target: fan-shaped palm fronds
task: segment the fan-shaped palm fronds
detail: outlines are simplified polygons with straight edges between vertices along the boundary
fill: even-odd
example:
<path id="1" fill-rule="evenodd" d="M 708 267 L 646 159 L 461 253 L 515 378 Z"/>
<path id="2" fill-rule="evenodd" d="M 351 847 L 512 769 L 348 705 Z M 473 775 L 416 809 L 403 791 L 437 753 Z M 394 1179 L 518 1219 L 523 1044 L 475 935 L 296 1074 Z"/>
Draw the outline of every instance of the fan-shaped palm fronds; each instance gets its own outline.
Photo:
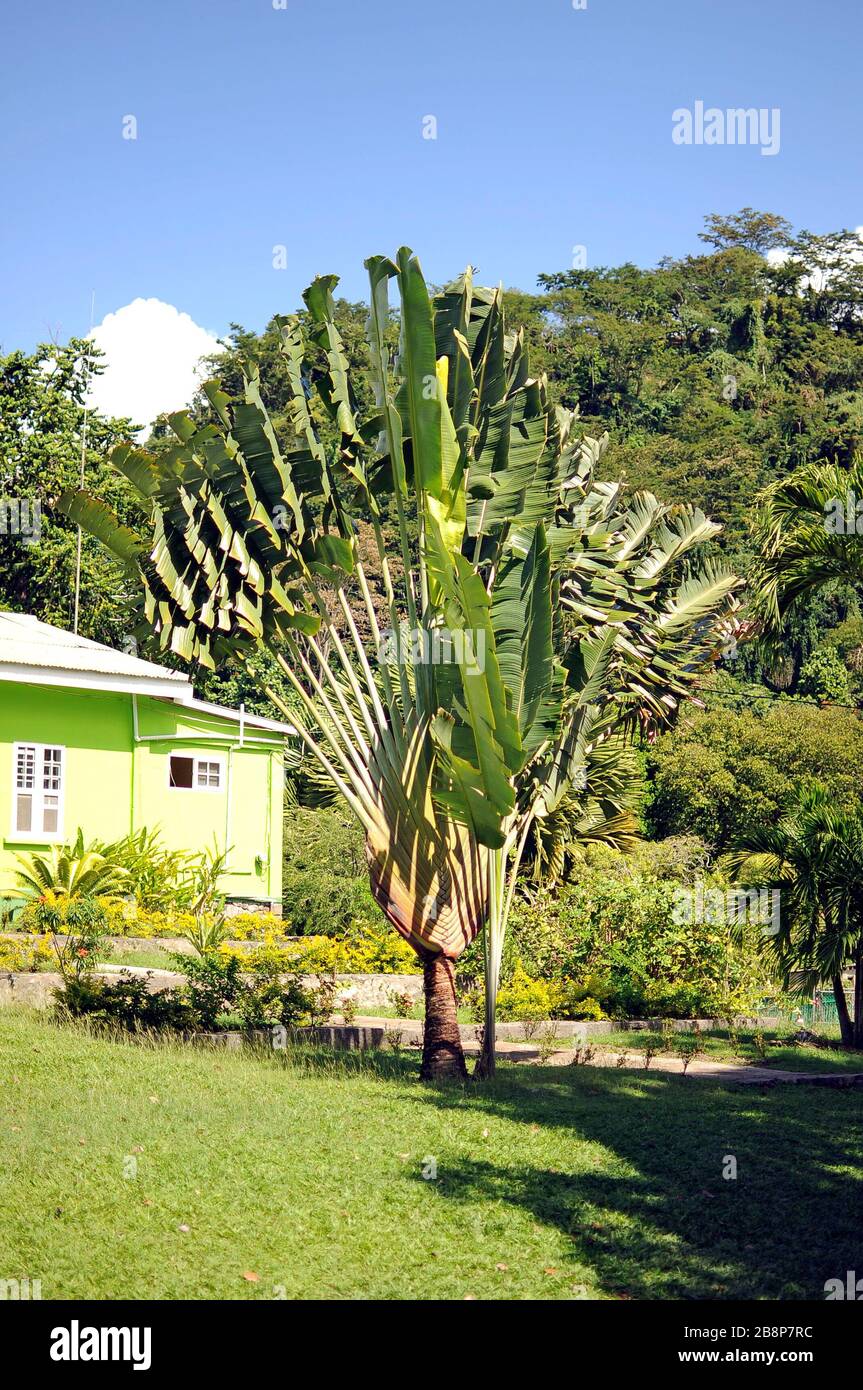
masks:
<path id="1" fill-rule="evenodd" d="M 84 847 L 81 831 L 73 845 L 53 846 L 47 855 L 32 854 L 15 856 L 22 867 L 16 871 L 18 883 L 27 896 L 38 898 L 49 896 L 54 900 L 114 895 L 122 890 L 125 871 L 95 849 Z"/>
<path id="2" fill-rule="evenodd" d="M 289 437 L 276 437 L 251 366 L 242 399 L 230 400 L 215 382 L 204 387 L 211 411 L 205 422 L 184 412 L 169 418 L 178 443 L 158 456 L 126 445 L 114 457 L 150 515 L 154 541 L 130 557 L 128 534 L 118 535 L 117 553 L 135 568 L 143 585 L 147 618 L 163 647 L 207 666 L 229 657 L 241 663 L 267 644 L 298 699 L 291 716 L 306 750 L 364 827 L 372 888 L 382 910 L 425 962 L 427 995 L 424 1073 L 464 1072 L 449 964 L 484 927 L 487 1011 L 485 1069 L 493 1067 L 495 1001 L 503 936 L 521 859 L 535 821 L 552 818 L 566 804 L 578 833 L 629 834 L 623 807 L 601 788 L 601 748 L 616 728 L 666 720 L 714 652 L 737 578 L 695 562 L 694 551 L 717 530 L 698 510 L 663 506 L 647 493 L 627 499 L 620 487 L 594 478 L 605 442 L 576 438 L 574 415 L 551 406 L 545 379 L 532 375 L 523 336 L 506 332 L 501 291 L 474 286 L 471 270 L 431 300 L 415 256 L 403 247 L 395 261 L 377 255 L 366 262 L 370 280 L 369 346 L 375 389 L 375 407 L 361 415 L 334 313 L 335 277 L 318 278 L 304 295 L 307 314 L 280 320 L 289 393 Z M 104 509 L 80 493 L 63 499 L 69 515 L 111 543 Z M 391 280 L 400 297 L 400 345 L 393 363 L 386 338 Z M 325 449 L 308 399 L 312 390 L 338 433 L 338 447 Z M 377 554 L 368 573 L 358 542 L 359 521 L 371 529 Z M 385 596 L 388 630 L 383 630 L 371 591 L 377 582 Z"/>

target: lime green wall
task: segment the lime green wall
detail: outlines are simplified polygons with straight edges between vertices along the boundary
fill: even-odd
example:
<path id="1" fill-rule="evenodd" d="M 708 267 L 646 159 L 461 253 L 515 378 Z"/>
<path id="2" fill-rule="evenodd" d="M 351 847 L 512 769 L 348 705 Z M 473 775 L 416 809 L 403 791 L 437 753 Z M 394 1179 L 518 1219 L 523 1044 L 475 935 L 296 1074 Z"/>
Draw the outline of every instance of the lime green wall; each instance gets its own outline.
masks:
<path id="1" fill-rule="evenodd" d="M 194 712 L 154 699 L 138 699 L 138 742 L 135 756 L 134 815 L 137 826 L 160 824 L 167 843 L 185 845 L 194 833 L 194 848 L 213 846 L 214 838 L 220 849 L 232 846 L 223 887 L 231 896 L 281 900 L 281 859 L 283 760 L 281 740 L 260 730 L 246 727 L 243 747 L 239 749 L 239 727 L 235 722 Z M 173 751 L 221 758 L 223 765 L 223 789 L 214 793 L 168 787 L 168 757 Z"/>
<path id="2" fill-rule="evenodd" d="M 133 829 L 158 827 L 169 846 L 195 851 L 217 844 L 220 850 L 232 845 L 222 889 L 230 896 L 277 902 L 281 897 L 281 856 L 283 760 L 280 736 L 246 726 L 244 746 L 239 748 L 239 726 L 235 721 L 191 711 L 162 700 L 138 698 L 138 743 L 134 737 L 132 696 L 0 681 L 0 893 L 14 888 L 15 854 L 44 847 L 44 841 L 22 840 L 12 835 L 12 744 L 23 741 L 63 745 L 66 751 L 63 839 L 70 840 L 81 826 L 86 839 L 113 840 Z M 216 792 L 168 787 L 168 761 L 171 752 L 219 757 L 223 765 L 222 787 Z"/>

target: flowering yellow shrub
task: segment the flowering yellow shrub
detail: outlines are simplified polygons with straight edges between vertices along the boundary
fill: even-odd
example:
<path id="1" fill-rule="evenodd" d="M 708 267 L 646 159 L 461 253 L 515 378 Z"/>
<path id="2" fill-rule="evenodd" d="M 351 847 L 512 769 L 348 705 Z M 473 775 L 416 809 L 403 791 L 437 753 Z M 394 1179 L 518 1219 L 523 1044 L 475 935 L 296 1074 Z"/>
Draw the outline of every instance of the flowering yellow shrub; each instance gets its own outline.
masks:
<path id="1" fill-rule="evenodd" d="M 279 917 L 272 913 L 259 914 L 251 912 L 234 914 L 225 920 L 229 938 L 236 940 L 250 940 L 283 939 L 288 932 L 290 925 L 288 919 Z"/>
<path id="2" fill-rule="evenodd" d="M 105 932 L 110 935 L 145 938 L 178 937 L 195 927 L 195 917 L 189 912 L 149 910 L 125 901 L 101 898 L 99 902 L 106 914 Z M 284 938 L 290 926 L 288 921 L 271 913 L 261 914 L 246 912 L 227 918 L 226 927 L 229 938 L 239 940 L 262 940 L 266 938 Z M 205 913 L 205 920 L 209 925 L 213 918 Z"/>
<path id="3" fill-rule="evenodd" d="M 501 1020 L 520 1021 L 540 1021 L 557 1018 L 572 1019 L 603 1019 L 605 1015 L 599 1002 L 594 996 L 593 991 L 602 992 L 602 982 L 592 977 L 580 986 L 570 979 L 544 980 L 531 978 L 519 960 L 509 981 L 500 988 L 498 995 L 498 1014 Z"/>
<path id="4" fill-rule="evenodd" d="M 290 941 L 286 940 L 291 922 L 272 913 L 260 914 L 246 911 L 227 918 L 225 924 L 226 936 L 229 941 L 257 944 L 257 950 L 281 952 L 282 970 L 317 975 L 383 973 L 387 974 L 420 973 L 421 968 L 416 954 L 400 936 L 384 923 L 358 922 L 343 936 L 311 935 Z M 104 933 L 109 936 L 150 939 L 180 937 L 196 927 L 195 917 L 189 912 L 149 910 L 115 898 L 99 898 L 99 904 L 105 915 Z M 223 953 L 236 955 L 242 960 L 249 960 L 249 952 L 243 947 L 234 948 L 222 946 Z M 21 926 L 29 926 L 24 909 Z"/>
<path id="5" fill-rule="evenodd" d="M 57 967 L 57 959 L 48 939 L 44 936 L 31 936 L 21 932 L 11 936 L 0 937 L 0 971 L 13 973 L 38 971 Z"/>
<path id="6" fill-rule="evenodd" d="M 265 960 L 287 972 L 316 975 L 385 973 L 389 974 L 420 973 L 420 966 L 414 951 L 390 929 L 363 927 L 345 937 L 309 936 L 293 941 L 281 941 L 271 936 L 251 950 L 227 945 L 220 947 L 220 954 L 236 957 L 241 962 L 259 964 Z"/>

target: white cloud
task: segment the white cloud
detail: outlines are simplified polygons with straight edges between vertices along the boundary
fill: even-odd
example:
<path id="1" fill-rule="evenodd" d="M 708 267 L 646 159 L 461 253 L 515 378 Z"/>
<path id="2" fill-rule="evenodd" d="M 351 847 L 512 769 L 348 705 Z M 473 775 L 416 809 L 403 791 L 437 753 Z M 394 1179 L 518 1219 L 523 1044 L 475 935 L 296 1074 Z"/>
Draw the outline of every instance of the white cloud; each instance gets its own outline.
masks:
<path id="1" fill-rule="evenodd" d="M 129 418 L 140 426 L 149 427 L 161 413 L 182 408 L 190 402 L 197 386 L 204 376 L 199 364 L 202 357 L 221 350 L 215 337 L 174 306 L 154 298 L 138 299 L 106 316 L 92 332 L 93 340 L 105 355 L 103 374 L 94 380 L 89 403 L 104 414 Z"/>
<path id="2" fill-rule="evenodd" d="M 811 274 L 801 278 L 799 287 L 801 293 L 811 286 L 819 293 L 823 290 L 829 281 L 832 272 L 828 269 L 813 267 Z M 863 225 L 854 228 L 855 234 L 861 243 L 859 251 L 855 247 L 850 248 L 845 261 L 852 264 L 863 262 Z M 788 260 L 791 254 L 790 250 L 785 248 L 775 248 L 768 251 L 766 258 L 771 265 L 782 265 Z"/>

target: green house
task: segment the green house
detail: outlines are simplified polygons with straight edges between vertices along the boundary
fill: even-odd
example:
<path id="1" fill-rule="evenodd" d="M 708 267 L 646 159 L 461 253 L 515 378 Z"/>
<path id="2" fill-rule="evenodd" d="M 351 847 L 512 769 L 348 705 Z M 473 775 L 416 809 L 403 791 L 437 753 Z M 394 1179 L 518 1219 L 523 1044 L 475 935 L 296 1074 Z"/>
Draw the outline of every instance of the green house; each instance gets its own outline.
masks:
<path id="1" fill-rule="evenodd" d="M 221 886 L 231 902 L 255 909 L 280 909 L 285 738 L 294 732 L 287 724 L 200 701 L 186 676 L 22 615 L 1 612 L 0 627 L 0 895 L 14 893 L 16 855 L 73 839 L 80 826 L 86 840 L 112 841 L 140 828 L 158 829 L 168 847 L 196 851 L 216 846 L 230 852 Z"/>

